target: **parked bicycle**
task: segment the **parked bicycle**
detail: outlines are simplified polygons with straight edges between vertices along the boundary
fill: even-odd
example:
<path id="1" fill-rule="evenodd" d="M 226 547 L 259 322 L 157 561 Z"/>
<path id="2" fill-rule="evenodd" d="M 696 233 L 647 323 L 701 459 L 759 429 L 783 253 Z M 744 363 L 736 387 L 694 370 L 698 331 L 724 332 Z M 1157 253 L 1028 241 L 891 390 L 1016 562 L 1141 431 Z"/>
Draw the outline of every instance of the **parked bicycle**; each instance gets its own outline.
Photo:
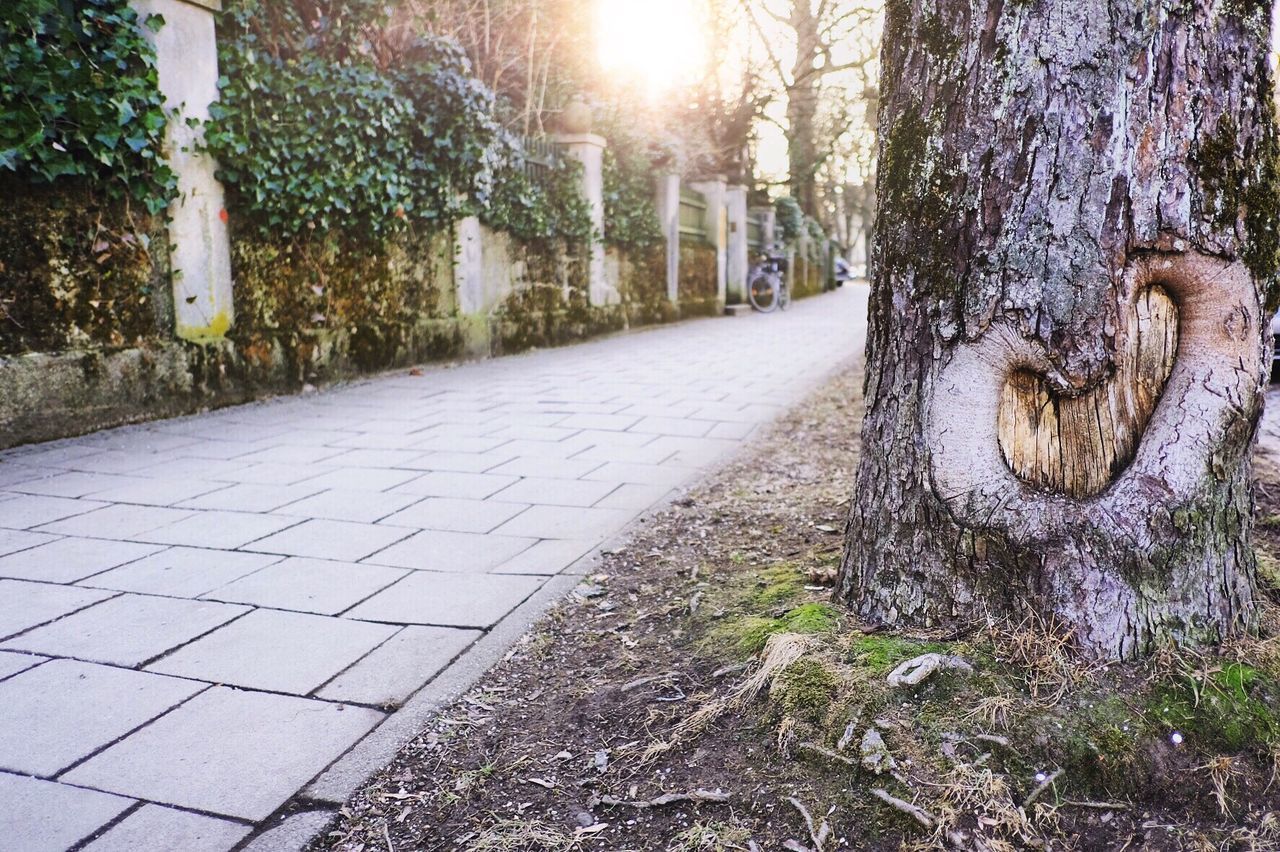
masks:
<path id="1" fill-rule="evenodd" d="M 766 250 L 750 268 L 748 278 L 748 298 L 752 307 L 759 312 L 768 313 L 780 308 L 784 310 L 790 305 L 791 296 L 786 279 L 787 257 Z"/>

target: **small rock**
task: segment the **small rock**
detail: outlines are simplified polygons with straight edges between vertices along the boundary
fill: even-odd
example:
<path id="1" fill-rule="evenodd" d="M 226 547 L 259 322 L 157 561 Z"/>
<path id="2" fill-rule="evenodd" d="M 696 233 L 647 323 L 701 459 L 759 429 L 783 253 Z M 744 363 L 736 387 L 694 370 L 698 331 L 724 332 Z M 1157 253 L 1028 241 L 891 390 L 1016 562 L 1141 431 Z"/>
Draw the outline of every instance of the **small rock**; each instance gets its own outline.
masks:
<path id="1" fill-rule="evenodd" d="M 574 595 L 585 600 L 600 597 L 606 594 L 606 590 L 601 586 L 589 583 L 582 583 L 574 589 Z"/>
<path id="2" fill-rule="evenodd" d="M 588 812 L 583 811 L 575 814 L 575 821 L 580 827 L 587 828 L 594 826 L 596 824 L 596 820 L 594 816 Z"/>
<path id="3" fill-rule="evenodd" d="M 596 771 L 602 773 L 607 770 L 609 763 L 609 756 L 607 750 L 600 750 L 595 753 L 594 760 L 594 764 Z"/>
<path id="4" fill-rule="evenodd" d="M 863 736 L 860 747 L 861 759 L 861 764 L 863 768 L 878 775 L 895 770 L 897 765 L 881 735 L 875 728 L 869 728 Z"/>

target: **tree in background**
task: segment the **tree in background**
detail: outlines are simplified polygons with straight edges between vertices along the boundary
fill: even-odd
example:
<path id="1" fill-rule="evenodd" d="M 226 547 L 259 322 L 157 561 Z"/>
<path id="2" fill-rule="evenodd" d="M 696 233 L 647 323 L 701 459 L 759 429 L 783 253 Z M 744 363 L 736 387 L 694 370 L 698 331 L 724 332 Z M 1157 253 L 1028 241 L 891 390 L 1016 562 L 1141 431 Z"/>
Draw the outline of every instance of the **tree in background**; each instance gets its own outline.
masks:
<path id="1" fill-rule="evenodd" d="M 821 214 L 819 172 L 832 157 L 841 138 L 855 129 L 861 116 L 860 97 L 849 97 L 850 91 L 860 94 L 874 85 L 878 52 L 875 26 L 881 7 L 875 0 L 740 0 L 741 7 L 767 58 L 767 66 L 786 103 L 786 120 L 782 127 L 788 146 L 790 192 L 807 216 Z"/>
<path id="2" fill-rule="evenodd" d="M 1079 0 L 1074 4 L 904 0 L 890 4 L 884 38 L 876 257 L 870 306 L 863 448 L 837 595 L 870 621 L 893 625 L 963 624 L 973 619 L 1041 619 L 1068 627 L 1081 648 L 1104 657 L 1133 657 L 1170 643 L 1215 641 L 1250 626 L 1256 617 L 1249 452 L 1261 405 L 1280 257 L 1280 166 L 1269 64 L 1270 4 L 1212 0 Z"/>

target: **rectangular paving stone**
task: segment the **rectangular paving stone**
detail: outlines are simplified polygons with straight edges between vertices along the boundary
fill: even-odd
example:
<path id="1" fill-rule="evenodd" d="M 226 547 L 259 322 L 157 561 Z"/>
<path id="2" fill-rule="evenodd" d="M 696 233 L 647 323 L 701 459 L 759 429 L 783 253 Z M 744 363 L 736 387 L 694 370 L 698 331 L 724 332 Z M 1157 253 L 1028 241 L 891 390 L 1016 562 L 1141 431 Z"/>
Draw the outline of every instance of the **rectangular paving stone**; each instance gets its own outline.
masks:
<path id="1" fill-rule="evenodd" d="M 535 538 L 439 531 L 422 531 L 370 557 L 367 561 L 374 564 L 433 571 L 468 573 L 482 573 L 509 560 L 535 543 Z"/>
<path id="2" fill-rule="evenodd" d="M 0 556 L 14 553 L 57 540 L 57 536 L 36 532 L 0 529 Z"/>
<path id="3" fill-rule="evenodd" d="M 619 486 L 615 483 L 530 477 L 523 479 L 493 496 L 493 500 L 532 504 L 579 507 L 589 507 L 596 504 Z"/>
<path id="4" fill-rule="evenodd" d="M 109 505 L 103 502 L 39 495 L 18 495 L 0 505 L 0 527 L 12 529 L 26 529 L 88 512 Z"/>
<path id="5" fill-rule="evenodd" d="M 307 699 L 214 687 L 67 773 L 64 780 L 141 798 L 254 821 L 265 819 L 302 786 L 378 723 L 383 715 L 374 710 Z"/>
<path id="6" fill-rule="evenodd" d="M 0 579 L 0 639 L 87 607 L 111 597 L 111 592 L 97 590 L 5 579 Z"/>
<path id="7" fill-rule="evenodd" d="M 554 424 L 562 428 L 587 429 L 624 432 L 632 426 L 638 423 L 641 417 L 633 415 L 590 413 L 576 413 Z"/>
<path id="8" fill-rule="evenodd" d="M 602 462 L 582 459 L 562 459 L 522 457 L 494 468 L 492 473 L 506 475 L 563 479 L 577 479 L 582 477 L 601 466 Z"/>
<path id="9" fill-rule="evenodd" d="M 402 486 L 421 475 L 415 470 L 395 470 L 361 467 L 348 467 L 336 469 L 307 480 L 307 484 L 314 487 L 315 491 L 334 489 L 381 492 Z"/>
<path id="10" fill-rule="evenodd" d="M 206 493 L 228 487 L 224 483 L 165 478 L 140 478 L 135 482 L 116 486 L 94 494 L 93 499 L 109 502 L 159 506 L 170 506 Z"/>
<path id="11" fill-rule="evenodd" d="M 254 542 L 250 548 L 254 551 L 306 557 L 323 558 L 354 562 L 374 554 L 411 534 L 407 529 L 389 526 L 317 519 L 310 519 L 299 522 L 297 518 L 289 518 L 289 522 L 296 525 L 282 532 Z"/>
<path id="12" fill-rule="evenodd" d="M 593 506 L 597 508 L 604 508 L 638 510 L 646 509 L 656 504 L 673 491 L 671 487 L 663 485 L 643 485 L 631 483 L 624 483 L 600 501 Z"/>
<path id="13" fill-rule="evenodd" d="M 226 852 L 234 847 L 251 832 L 250 826 L 239 823 L 147 803 L 84 847 L 84 852 L 137 852 L 148 849 L 188 852 Z"/>
<path id="14" fill-rule="evenodd" d="M 215 476 L 209 477 L 222 481 L 269 485 L 292 485 L 314 476 L 316 471 L 308 466 L 267 462 L 252 464 L 240 464 L 238 458 L 235 465 L 222 471 Z"/>
<path id="15" fill-rule="evenodd" d="M 0 651 L 0 679 L 7 678 L 45 662 L 48 658 L 41 656 L 14 652 Z"/>
<path id="16" fill-rule="evenodd" d="M 423 499 L 416 495 L 344 490 L 329 490 L 290 504 L 279 509 L 274 513 L 280 515 L 340 520 L 361 523 L 372 523 L 380 520 Z"/>
<path id="17" fill-rule="evenodd" d="M 628 510 L 562 507 L 558 506 L 534 506 L 496 529 L 497 534 L 552 539 L 569 539 L 590 540 L 602 538 L 621 529 L 634 517 L 635 512 Z"/>
<path id="18" fill-rule="evenodd" d="M 408 462 L 420 456 L 420 452 L 413 450 L 371 449 L 353 449 L 345 452 L 341 455 L 331 459 L 328 463 L 335 467 L 347 469 L 354 468 L 369 468 L 386 469 L 401 468 Z"/>
<path id="19" fill-rule="evenodd" d="M 609 462 L 585 475 L 583 479 L 624 483 L 658 485 L 674 487 L 690 482 L 698 473 L 695 469 L 669 465 L 622 463 Z"/>
<path id="20" fill-rule="evenodd" d="M 336 615 L 401 578 L 407 570 L 374 565 L 291 557 L 212 591 L 203 596 L 207 599 L 318 614 Z"/>
<path id="21" fill-rule="evenodd" d="M 279 561 L 282 557 L 274 555 L 182 547 L 173 547 L 131 563 L 81 581 L 82 586 L 185 598 L 195 598 L 246 575 Z"/>
<path id="22" fill-rule="evenodd" d="M 381 523 L 387 525 L 446 531 L 481 533 L 489 532 L 527 509 L 529 505 L 518 503 L 498 502 L 496 498 L 489 500 L 472 500 L 452 498 L 427 498 L 384 519 Z"/>
<path id="23" fill-rule="evenodd" d="M 205 685 L 194 682 L 71 660 L 54 660 L 0 682 L 0 769 L 50 777 L 201 691 Z"/>
<path id="24" fill-rule="evenodd" d="M 0 558 L 0 577 L 59 583 L 72 583 L 160 551 L 159 546 L 99 539 L 63 538 Z"/>
<path id="25" fill-rule="evenodd" d="M 242 547 L 297 524 L 297 519 L 276 517 L 269 515 L 211 510 L 193 512 L 187 517 L 165 526 L 136 535 L 137 540 L 166 544 L 227 549 Z"/>
<path id="26" fill-rule="evenodd" d="M 595 541 L 555 540 L 543 540 L 493 569 L 494 574 L 520 574 L 549 576 L 561 573 L 595 546 Z"/>
<path id="27" fill-rule="evenodd" d="M 20 852 L 63 852 L 93 834 L 134 804 L 133 800 L 105 793 L 8 773 L 0 773 L 0 837 L 7 848 Z"/>
<path id="28" fill-rule="evenodd" d="M 341 455 L 346 451 L 330 447 L 308 444 L 299 445 L 293 444 L 260 449 L 236 457 L 239 461 L 247 463 L 267 462 L 290 465 L 314 465 Z M 292 433 L 290 437 L 291 442 L 293 437 Z"/>
<path id="29" fill-rule="evenodd" d="M 402 630 L 366 657 L 328 683 L 316 695 L 329 700 L 385 706 L 399 706 L 432 678 L 481 635 L 479 631 L 448 628 L 409 626 Z"/>
<path id="30" fill-rule="evenodd" d="M 256 610 L 243 618 L 194 642 L 149 666 L 147 670 L 237 686 L 304 695 L 314 690 L 372 650 L 394 634 L 394 628 L 352 620 L 272 610 Z"/>
<path id="31" fill-rule="evenodd" d="M 245 512 L 270 512 L 316 494 L 320 489 L 309 486 L 305 483 L 294 485 L 265 485 L 240 483 L 228 486 L 224 484 L 219 490 L 185 500 L 179 504 L 180 508 Z"/>
<path id="32" fill-rule="evenodd" d="M 417 571 L 348 612 L 347 617 L 380 622 L 460 627 L 489 628 L 537 590 L 545 580 L 539 577 L 489 574 L 457 574 Z"/>
<path id="33" fill-rule="evenodd" d="M 517 481 L 518 477 L 476 473 L 452 472 L 428 472 L 405 484 L 393 489 L 393 493 L 410 494 L 421 496 L 446 497 L 465 499 L 485 499 Z"/>
<path id="34" fill-rule="evenodd" d="M 8 640 L 0 647 L 130 667 L 141 664 L 225 623 L 247 611 L 246 607 L 217 603 L 125 594 Z M 88 594 L 88 589 L 75 589 Z"/>
<path id="35" fill-rule="evenodd" d="M 121 540 L 134 540 L 151 531 L 174 523 L 190 516 L 192 511 L 139 505 L 115 504 L 67 519 L 44 525 L 40 531 L 65 535 Z"/>
<path id="36" fill-rule="evenodd" d="M 121 487 L 136 483 L 139 478 L 116 475 L 67 472 L 51 475 L 47 475 L 7 486 L 9 490 L 30 494 L 39 494 L 72 498 L 88 496 L 115 487 Z"/>
<path id="37" fill-rule="evenodd" d="M 514 459 L 515 455 L 499 449 L 484 453 L 450 452 L 431 452 L 419 455 L 402 466 L 408 469 L 427 471 L 474 473 L 480 473 Z"/>
<path id="38" fill-rule="evenodd" d="M 631 428 L 634 433 L 700 437 L 706 435 L 714 425 L 712 421 L 690 419 L 674 417 L 646 417 Z"/>

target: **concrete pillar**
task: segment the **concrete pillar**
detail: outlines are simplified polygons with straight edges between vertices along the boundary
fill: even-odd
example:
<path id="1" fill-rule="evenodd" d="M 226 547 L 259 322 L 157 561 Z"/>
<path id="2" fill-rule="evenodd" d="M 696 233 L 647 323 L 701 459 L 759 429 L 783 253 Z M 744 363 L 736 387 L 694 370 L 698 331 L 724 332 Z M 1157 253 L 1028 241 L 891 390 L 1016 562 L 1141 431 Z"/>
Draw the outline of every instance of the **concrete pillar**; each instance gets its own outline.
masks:
<path id="1" fill-rule="evenodd" d="M 589 133 L 559 134 L 556 139 L 568 155 L 582 164 L 581 187 L 591 209 L 592 220 L 599 239 L 593 240 L 589 264 L 589 300 L 591 305 L 602 305 L 617 304 L 621 302 L 620 293 L 609 285 L 605 270 L 605 249 L 602 239 L 604 232 L 603 171 L 603 153 L 607 144 L 605 138 Z"/>
<path id="2" fill-rule="evenodd" d="M 655 206 L 659 218 L 660 228 L 664 236 L 666 255 L 666 289 L 668 298 L 673 304 L 679 301 L 679 268 L 680 246 L 679 216 L 680 204 L 680 177 L 677 173 L 659 176 L 656 187 Z"/>
<path id="3" fill-rule="evenodd" d="M 744 304 L 748 303 L 746 289 L 749 264 L 747 187 L 743 186 L 733 185 L 726 188 L 726 207 L 728 227 L 727 243 L 726 286 L 726 304 Z"/>
<path id="4" fill-rule="evenodd" d="M 455 224 L 454 239 L 454 280 L 459 314 L 464 315 L 478 314 L 487 310 L 484 288 L 481 223 L 478 217 L 470 216 L 460 220 Z"/>
<path id="5" fill-rule="evenodd" d="M 717 253 L 717 301 L 723 306 L 726 302 L 728 226 L 726 203 L 727 185 L 724 176 L 717 176 L 708 180 L 690 182 L 691 187 L 704 195 L 707 205 L 705 226 L 708 234 L 710 234 Z"/>
<path id="6" fill-rule="evenodd" d="M 155 46 L 159 87 L 168 109 L 177 111 L 167 125 L 165 146 L 167 162 L 177 177 L 179 195 L 167 211 L 176 336 L 187 340 L 205 342 L 222 338 L 234 322 L 230 249 L 223 189 L 214 176 L 217 165 L 210 156 L 198 150 L 203 128 L 188 126 L 187 119 L 208 120 L 208 105 L 217 98 L 218 72 L 214 12 L 221 10 L 221 0 L 129 0 L 140 18 L 158 14 L 165 21 L 157 33 L 143 27 L 143 31 Z"/>

